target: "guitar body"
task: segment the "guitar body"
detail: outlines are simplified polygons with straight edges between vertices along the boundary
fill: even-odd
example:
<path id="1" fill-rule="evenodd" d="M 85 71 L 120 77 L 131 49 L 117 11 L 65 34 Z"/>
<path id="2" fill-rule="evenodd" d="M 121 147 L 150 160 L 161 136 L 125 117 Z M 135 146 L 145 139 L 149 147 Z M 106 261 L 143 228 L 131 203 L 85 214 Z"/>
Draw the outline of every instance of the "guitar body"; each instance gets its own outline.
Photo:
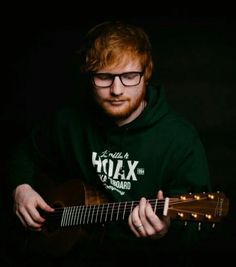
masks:
<path id="1" fill-rule="evenodd" d="M 29 231 L 28 246 L 29 251 L 34 253 L 45 252 L 50 255 L 57 256 L 62 256 L 68 253 L 76 243 L 81 242 L 81 243 L 92 239 L 98 239 L 103 234 L 104 228 L 102 225 L 91 225 L 72 227 L 61 227 L 57 222 L 49 225 L 45 225 L 44 229 L 40 232 Z M 97 191 L 92 187 L 84 184 L 81 180 L 77 179 L 66 182 L 66 183 L 56 187 L 52 184 L 48 183 L 41 194 L 43 197 L 52 207 L 57 208 L 78 205 L 89 205 L 93 204 L 98 205 L 107 202 L 105 198 Z M 45 188 L 47 188 L 47 193 L 45 189 Z"/>

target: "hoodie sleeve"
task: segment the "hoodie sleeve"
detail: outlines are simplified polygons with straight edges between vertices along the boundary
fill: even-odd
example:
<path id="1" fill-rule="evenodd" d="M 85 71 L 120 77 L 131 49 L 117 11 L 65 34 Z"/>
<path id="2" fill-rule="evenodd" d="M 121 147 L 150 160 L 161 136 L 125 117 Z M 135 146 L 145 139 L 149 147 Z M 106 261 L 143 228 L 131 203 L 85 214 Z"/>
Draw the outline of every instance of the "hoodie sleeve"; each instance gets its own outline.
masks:
<path id="1" fill-rule="evenodd" d="M 30 186 L 35 186 L 36 182 L 36 178 L 43 173 L 50 173 L 53 169 L 56 170 L 56 166 L 61 166 L 61 164 L 58 164 L 60 160 L 60 154 L 58 150 L 58 146 L 56 146 L 57 138 L 53 121 L 50 121 L 50 123 L 40 123 L 35 126 L 27 137 L 20 141 L 18 145 L 12 150 L 8 166 L 9 180 L 9 186 L 11 190 L 20 184 L 26 183 L 32 185 Z"/>
<path id="2" fill-rule="evenodd" d="M 37 163 L 37 156 L 35 153 L 31 138 L 27 139 L 26 138 L 23 140 L 21 140 L 19 144 L 15 147 L 11 153 L 11 156 L 9 162 L 9 181 L 10 187 L 12 190 L 17 186 L 21 184 L 29 184 L 33 186 L 34 184 L 33 178 L 36 174 L 39 167 L 39 163 Z"/>

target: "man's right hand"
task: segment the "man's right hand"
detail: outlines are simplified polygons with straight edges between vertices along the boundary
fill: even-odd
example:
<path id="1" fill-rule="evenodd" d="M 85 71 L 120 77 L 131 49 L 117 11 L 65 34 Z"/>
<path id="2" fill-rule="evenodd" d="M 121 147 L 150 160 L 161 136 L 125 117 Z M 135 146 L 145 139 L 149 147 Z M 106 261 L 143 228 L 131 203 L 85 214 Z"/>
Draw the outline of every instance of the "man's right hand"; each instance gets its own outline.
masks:
<path id="1" fill-rule="evenodd" d="M 18 186 L 17 186 L 13 193 L 14 203 L 14 207 L 16 215 L 17 215 L 24 226 L 32 230 L 37 231 L 41 231 L 45 219 L 40 215 L 39 210 L 40 209 L 46 212 L 53 212 L 54 210 L 53 208 L 49 206 L 39 194 L 28 184 L 22 184 Z"/>

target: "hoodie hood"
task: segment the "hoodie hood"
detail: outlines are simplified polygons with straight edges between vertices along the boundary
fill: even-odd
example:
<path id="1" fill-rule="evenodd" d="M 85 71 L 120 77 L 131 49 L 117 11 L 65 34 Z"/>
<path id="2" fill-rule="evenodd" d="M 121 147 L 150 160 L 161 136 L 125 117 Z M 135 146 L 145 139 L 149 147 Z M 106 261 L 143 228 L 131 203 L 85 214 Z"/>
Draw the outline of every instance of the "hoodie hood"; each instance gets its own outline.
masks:
<path id="1" fill-rule="evenodd" d="M 131 129 L 137 129 L 150 127 L 154 124 L 155 124 L 165 116 L 169 112 L 170 108 L 171 107 L 167 104 L 164 89 L 162 85 L 156 86 L 152 84 L 151 84 L 147 87 L 146 98 L 147 104 L 144 110 L 140 115 L 140 116 L 130 123 L 123 127 L 127 127 Z"/>
<path id="2" fill-rule="evenodd" d="M 146 106 L 142 113 L 135 119 L 129 123 L 122 126 L 117 126 L 114 121 L 109 118 L 96 108 L 90 108 L 90 113 L 92 112 L 91 116 L 95 118 L 96 123 L 106 131 L 116 131 L 121 132 L 125 130 L 134 131 L 140 130 L 151 127 L 154 123 L 155 124 L 165 116 L 170 111 L 170 107 L 166 101 L 164 89 L 163 85 L 157 85 L 152 84 L 148 85 L 145 98 L 147 102 Z"/>

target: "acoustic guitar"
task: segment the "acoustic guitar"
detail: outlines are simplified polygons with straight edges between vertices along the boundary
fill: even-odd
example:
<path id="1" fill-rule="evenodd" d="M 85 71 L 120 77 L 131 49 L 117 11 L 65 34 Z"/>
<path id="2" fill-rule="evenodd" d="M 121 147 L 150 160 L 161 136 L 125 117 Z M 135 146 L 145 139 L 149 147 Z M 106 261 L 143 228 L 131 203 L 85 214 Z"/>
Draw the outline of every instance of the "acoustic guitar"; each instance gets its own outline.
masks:
<path id="1" fill-rule="evenodd" d="M 91 226 L 100 227 L 112 222 L 126 221 L 130 213 L 139 202 L 139 200 L 120 202 L 107 202 L 106 198 L 102 195 L 97 190 L 78 179 L 74 179 L 52 190 L 50 196 L 44 196 L 55 209 L 53 213 L 41 213 L 46 219 L 43 231 L 39 232 L 30 232 L 29 246 L 32 251 L 40 251 L 44 250 L 48 253 L 55 256 L 66 254 L 78 240 L 86 237 L 87 233 L 91 231 Z M 161 216 L 170 216 L 172 220 L 194 221 L 198 222 L 211 223 L 213 227 L 217 223 L 221 221 L 228 213 L 229 207 L 229 199 L 221 192 L 210 192 L 203 193 L 180 195 L 168 198 L 167 197 L 162 200 L 154 199 L 148 199 L 155 213 Z"/>

